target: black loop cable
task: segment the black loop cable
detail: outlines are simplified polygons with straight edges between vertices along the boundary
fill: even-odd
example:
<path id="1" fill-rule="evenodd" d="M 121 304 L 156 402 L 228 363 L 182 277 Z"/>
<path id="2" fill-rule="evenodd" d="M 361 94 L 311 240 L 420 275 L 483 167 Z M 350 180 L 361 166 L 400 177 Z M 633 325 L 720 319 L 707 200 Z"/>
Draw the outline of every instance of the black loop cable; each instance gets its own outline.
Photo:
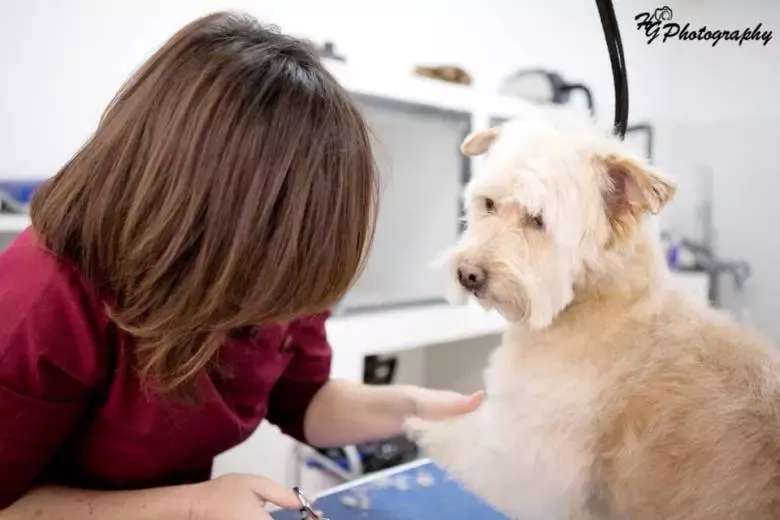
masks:
<path id="1" fill-rule="evenodd" d="M 611 0 L 596 0 L 606 42 L 610 57 L 614 86 L 615 105 L 614 130 L 621 139 L 625 137 L 628 120 L 629 106 L 629 97 L 624 53 L 619 29 Z"/>

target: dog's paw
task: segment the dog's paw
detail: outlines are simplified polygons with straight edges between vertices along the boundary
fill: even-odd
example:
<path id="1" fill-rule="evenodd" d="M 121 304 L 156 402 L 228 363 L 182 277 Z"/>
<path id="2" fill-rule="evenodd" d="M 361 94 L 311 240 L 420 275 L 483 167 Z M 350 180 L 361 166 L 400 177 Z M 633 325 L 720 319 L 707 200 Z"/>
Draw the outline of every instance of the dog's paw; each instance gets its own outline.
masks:
<path id="1" fill-rule="evenodd" d="M 422 443 L 424 441 L 425 433 L 431 428 L 431 422 L 417 417 L 408 417 L 404 423 L 404 432 L 407 438 L 418 444 Z"/>
<path id="2" fill-rule="evenodd" d="M 460 439 L 458 429 L 454 427 L 451 421 L 443 420 L 426 420 L 415 417 L 407 420 L 405 424 L 405 432 L 408 438 L 414 442 L 426 456 L 445 467 L 450 465 L 459 452 L 463 450 L 464 446 Z"/>

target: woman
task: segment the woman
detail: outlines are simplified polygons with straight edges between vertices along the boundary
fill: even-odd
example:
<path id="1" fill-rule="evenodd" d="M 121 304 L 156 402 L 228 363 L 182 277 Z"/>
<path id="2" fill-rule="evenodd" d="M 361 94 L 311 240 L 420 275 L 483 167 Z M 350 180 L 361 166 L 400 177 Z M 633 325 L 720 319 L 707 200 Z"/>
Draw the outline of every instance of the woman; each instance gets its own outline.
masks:
<path id="1" fill-rule="evenodd" d="M 137 72 L 114 99 L 88 143 L 33 197 L 31 226 L 0 257 L 0 520 L 66 518 L 246 520 L 265 517 L 265 502 L 293 508 L 298 502 L 290 490 L 259 476 L 235 475 L 209 480 L 212 458 L 247 438 L 265 417 L 295 439 L 317 446 L 343 445 L 397 435 L 409 414 L 437 417 L 470 412 L 480 405 L 481 394 L 469 397 L 412 387 L 368 387 L 328 379 L 331 355 L 323 327 L 330 307 L 346 293 L 367 257 L 376 213 L 377 182 L 366 126 L 346 94 L 303 43 L 264 29 L 247 17 L 219 13 L 197 20 L 179 31 Z"/>

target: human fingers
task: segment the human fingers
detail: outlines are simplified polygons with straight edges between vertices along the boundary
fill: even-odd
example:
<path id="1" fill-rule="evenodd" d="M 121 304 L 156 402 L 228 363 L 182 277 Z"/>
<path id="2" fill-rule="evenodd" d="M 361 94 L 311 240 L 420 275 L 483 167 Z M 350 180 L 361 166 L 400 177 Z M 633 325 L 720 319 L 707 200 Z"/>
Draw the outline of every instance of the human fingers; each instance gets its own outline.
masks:
<path id="1" fill-rule="evenodd" d="M 250 487 L 260 499 L 264 501 L 286 509 L 296 509 L 300 508 L 300 504 L 294 491 L 270 479 L 260 476 L 251 476 Z"/>
<path id="2" fill-rule="evenodd" d="M 431 391 L 427 391 L 420 394 L 417 408 L 420 418 L 436 420 L 470 413 L 476 411 L 482 404 L 484 400 L 484 392 L 478 392 L 471 395 L 464 395 L 453 392 Z"/>

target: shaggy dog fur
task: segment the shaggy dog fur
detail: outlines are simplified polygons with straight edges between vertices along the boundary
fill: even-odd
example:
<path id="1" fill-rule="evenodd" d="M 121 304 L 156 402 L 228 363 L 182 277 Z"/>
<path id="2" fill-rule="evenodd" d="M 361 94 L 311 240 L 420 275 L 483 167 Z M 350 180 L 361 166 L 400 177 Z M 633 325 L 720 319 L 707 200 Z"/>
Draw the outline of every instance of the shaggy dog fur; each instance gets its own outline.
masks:
<path id="1" fill-rule="evenodd" d="M 408 420 L 407 431 L 432 458 L 477 494 L 514 519 L 531 520 L 583 519 L 648 520 L 759 520 L 780 518 L 780 365 L 776 350 L 726 316 L 692 299 L 677 288 L 647 222 L 649 214 L 658 212 L 674 195 L 675 184 L 630 152 L 623 142 L 587 123 L 541 118 L 472 134 L 461 145 L 465 155 L 485 155 L 484 172 L 472 179 L 465 192 L 467 230 L 446 257 L 458 289 L 499 312 L 510 322 L 501 345 L 493 352 L 485 374 L 487 400 L 476 413 L 441 421 Z"/>

